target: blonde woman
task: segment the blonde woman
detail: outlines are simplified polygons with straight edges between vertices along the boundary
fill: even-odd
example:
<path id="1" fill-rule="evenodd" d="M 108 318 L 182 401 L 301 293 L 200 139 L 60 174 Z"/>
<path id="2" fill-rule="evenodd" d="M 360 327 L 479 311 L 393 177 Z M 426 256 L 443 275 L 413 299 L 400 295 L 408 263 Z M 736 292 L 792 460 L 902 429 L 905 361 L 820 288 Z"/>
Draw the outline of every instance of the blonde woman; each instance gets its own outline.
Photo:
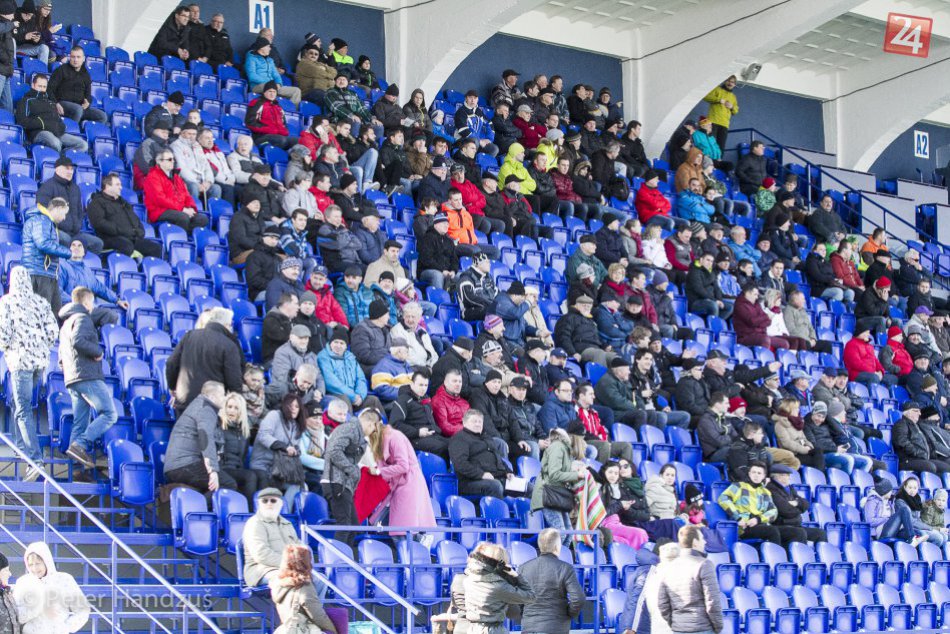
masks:
<path id="1" fill-rule="evenodd" d="M 369 446 L 380 474 L 389 486 L 391 491 L 389 518 L 389 525 L 401 527 L 435 527 L 436 523 L 427 485 L 412 444 L 402 432 L 382 423 L 378 417 L 368 438 Z M 395 531 L 393 535 L 401 535 Z"/>
<path id="2" fill-rule="evenodd" d="M 249 508 L 253 508 L 253 497 L 257 490 L 258 479 L 256 473 L 244 467 L 249 443 L 250 428 L 246 402 L 241 394 L 232 392 L 226 395 L 223 407 L 219 409 L 219 424 L 215 439 L 220 466 L 219 479 L 221 487 L 239 491 L 248 499 Z"/>
<path id="3" fill-rule="evenodd" d="M 655 268 L 670 270 L 672 266 L 667 258 L 664 241 L 662 237 L 662 226 L 657 224 L 647 226 L 643 233 L 642 242 L 643 258 L 647 260 Z"/>

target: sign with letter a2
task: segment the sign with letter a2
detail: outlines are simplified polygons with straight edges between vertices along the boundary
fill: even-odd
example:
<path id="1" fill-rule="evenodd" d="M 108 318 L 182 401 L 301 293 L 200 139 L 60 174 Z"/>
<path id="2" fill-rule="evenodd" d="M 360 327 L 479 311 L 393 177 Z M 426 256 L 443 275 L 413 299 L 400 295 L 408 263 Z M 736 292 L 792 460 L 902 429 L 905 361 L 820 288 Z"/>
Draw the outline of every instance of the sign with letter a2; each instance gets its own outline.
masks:
<path id="1" fill-rule="evenodd" d="M 914 154 L 915 158 L 929 159 L 930 154 L 929 145 L 929 133 L 924 131 L 914 130 L 913 137 L 914 135 Z"/>
<path id="2" fill-rule="evenodd" d="M 924 58 L 928 57 L 931 37 L 932 23 L 932 18 L 889 13 L 887 21 L 883 48 L 884 52 Z"/>
<path id="3" fill-rule="evenodd" d="M 268 0 L 249 0 L 249 31 L 256 34 L 263 28 L 274 29 L 274 11 L 273 2 Z"/>

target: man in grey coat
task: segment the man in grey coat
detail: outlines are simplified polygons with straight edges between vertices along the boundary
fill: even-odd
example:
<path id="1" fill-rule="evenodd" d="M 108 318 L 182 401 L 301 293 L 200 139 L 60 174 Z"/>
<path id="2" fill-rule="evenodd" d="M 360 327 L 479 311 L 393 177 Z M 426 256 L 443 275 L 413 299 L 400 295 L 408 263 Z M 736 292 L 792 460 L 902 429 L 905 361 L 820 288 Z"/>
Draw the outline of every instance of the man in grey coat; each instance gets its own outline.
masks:
<path id="1" fill-rule="evenodd" d="M 223 383 L 208 380 L 202 387 L 201 393 L 185 410 L 175 423 L 167 446 L 164 474 L 167 482 L 187 485 L 203 493 L 215 491 L 219 488 L 236 490 L 237 484 L 233 478 L 220 470 L 215 435 L 219 422 L 218 412 L 224 404 L 226 393 Z"/>
<path id="2" fill-rule="evenodd" d="M 354 494 L 361 475 L 359 464 L 367 445 L 366 438 L 381 419 L 379 414 L 373 410 L 364 410 L 356 421 L 352 419 L 334 429 L 328 439 L 324 455 L 325 466 L 321 483 L 324 495 L 335 524 L 355 527 L 358 523 L 354 501 Z M 348 531 L 336 533 L 336 538 L 352 546 L 356 535 Z M 338 399 L 330 403 L 329 407 L 348 409 L 348 404 Z M 374 467 L 370 470 L 375 475 L 379 474 L 378 469 Z"/>
<path id="3" fill-rule="evenodd" d="M 723 630 L 723 618 L 720 589 L 717 578 L 715 565 L 706 558 L 705 548 L 706 542 L 699 525 L 686 525 L 679 530 L 678 536 L 681 552 L 676 559 L 662 564 L 659 569 L 660 576 L 658 598 L 658 605 L 661 616 L 676 634 L 717 634 Z"/>
<path id="4" fill-rule="evenodd" d="M 298 324 L 292 327 L 289 340 L 277 348 L 274 355 L 271 370 L 271 379 L 265 391 L 268 407 L 279 407 L 280 400 L 294 387 L 293 381 L 300 367 L 307 363 L 318 368 L 317 355 L 308 351 L 311 334 L 310 329 L 306 325 Z M 312 395 L 310 400 L 322 400 L 322 396 L 325 392 L 325 384 L 322 376 L 318 371 Z"/>
<path id="5" fill-rule="evenodd" d="M 577 579 L 575 568 L 559 558 L 562 542 L 558 529 L 546 528 L 538 535 L 539 556 L 521 566 L 519 573 L 532 589 L 536 597 L 534 602 L 526 605 L 523 610 L 522 623 L 522 631 L 526 634 L 569 634 L 572 620 L 580 614 L 585 601 L 585 594 Z"/>
<path id="6" fill-rule="evenodd" d="M 248 586 L 255 587 L 268 581 L 280 568 L 283 552 L 287 545 L 300 543 L 293 525 L 281 515 L 283 503 L 283 495 L 280 490 L 272 487 L 263 489 L 256 494 L 258 508 L 254 516 L 248 519 L 242 537 L 244 552 L 244 580 Z"/>

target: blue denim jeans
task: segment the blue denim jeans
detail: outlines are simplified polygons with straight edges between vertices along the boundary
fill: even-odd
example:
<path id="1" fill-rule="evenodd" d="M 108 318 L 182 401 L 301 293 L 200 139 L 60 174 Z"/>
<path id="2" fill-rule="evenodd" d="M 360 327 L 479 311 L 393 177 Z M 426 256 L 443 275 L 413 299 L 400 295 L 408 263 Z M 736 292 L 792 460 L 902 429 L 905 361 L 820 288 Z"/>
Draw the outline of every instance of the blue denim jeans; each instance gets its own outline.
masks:
<path id="1" fill-rule="evenodd" d="M 897 537 L 905 541 L 911 541 L 916 533 L 914 527 L 912 514 L 908 506 L 899 499 L 895 504 L 894 513 L 885 523 L 882 528 L 880 537 L 883 539 Z"/>
<path id="2" fill-rule="evenodd" d="M 88 152 L 88 143 L 81 137 L 66 133 L 59 137 L 48 131 L 42 131 L 35 136 L 32 142 L 47 146 L 58 152 L 72 149 L 84 152 Z"/>
<path id="3" fill-rule="evenodd" d="M 42 379 L 42 370 L 22 371 L 11 372 L 11 378 L 13 390 L 14 412 L 14 433 L 16 445 L 31 459 L 38 462 L 42 460 L 42 452 L 39 444 L 32 400 L 35 385 Z"/>
<path id="4" fill-rule="evenodd" d="M 12 95 L 11 78 L 0 76 L 0 107 L 10 112 L 14 112 L 14 105 Z"/>
<path id="5" fill-rule="evenodd" d="M 17 46 L 17 52 L 27 56 L 35 58 L 44 63 L 49 63 L 50 49 L 46 44 L 34 44 L 36 45 L 24 46 Z M 29 81 L 30 77 L 26 79 Z"/>
<path id="6" fill-rule="evenodd" d="M 65 116 L 77 122 L 84 120 L 106 123 L 108 118 L 105 112 L 93 107 L 83 108 L 81 104 L 65 101 L 60 101 L 59 104 L 63 109 Z"/>
<path id="7" fill-rule="evenodd" d="M 74 420 L 70 444 L 77 443 L 88 451 L 92 450 L 94 442 L 100 438 L 117 420 L 117 413 L 115 409 L 111 390 L 103 380 L 89 380 L 71 384 L 67 388 L 72 401 Z M 97 417 L 90 422 L 91 414 L 91 409 L 96 409 Z"/>
<path id="8" fill-rule="evenodd" d="M 350 164 L 350 168 L 357 180 L 361 193 L 365 190 L 366 185 L 373 182 L 378 160 L 378 151 L 371 148 L 364 152 L 362 156 L 356 161 Z"/>
<path id="9" fill-rule="evenodd" d="M 418 276 L 420 281 L 422 281 L 433 287 L 441 289 L 445 289 L 445 278 L 441 271 L 433 269 L 421 271 Z"/>
<path id="10" fill-rule="evenodd" d="M 870 471 L 872 464 L 872 460 L 866 456 L 847 453 L 825 453 L 826 466 L 838 468 L 850 474 L 855 468 L 865 471 Z"/>
<path id="11" fill-rule="evenodd" d="M 556 529 L 561 533 L 562 539 L 562 544 L 566 546 L 569 545 L 571 536 L 565 533 L 573 528 L 570 522 L 570 515 L 564 512 L 543 508 L 541 511 L 547 527 Z"/>

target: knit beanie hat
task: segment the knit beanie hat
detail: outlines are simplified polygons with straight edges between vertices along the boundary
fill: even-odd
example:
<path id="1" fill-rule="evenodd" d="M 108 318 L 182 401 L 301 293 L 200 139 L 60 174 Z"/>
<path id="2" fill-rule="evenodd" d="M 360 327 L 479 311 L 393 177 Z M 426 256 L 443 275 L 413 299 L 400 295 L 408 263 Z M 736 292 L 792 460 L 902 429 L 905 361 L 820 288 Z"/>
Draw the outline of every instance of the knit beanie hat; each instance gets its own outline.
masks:
<path id="1" fill-rule="evenodd" d="M 732 397 L 729 401 L 729 412 L 732 413 L 736 412 L 739 408 L 747 408 L 747 402 L 743 398 L 739 397 Z"/>
<path id="2" fill-rule="evenodd" d="M 378 299 L 371 302 L 369 309 L 369 319 L 374 320 L 389 314 L 389 306 L 383 301 Z"/>
<path id="3" fill-rule="evenodd" d="M 835 418 L 841 414 L 845 412 L 845 408 L 843 404 L 836 400 L 827 405 L 828 413 L 828 417 Z"/>
<path id="4" fill-rule="evenodd" d="M 883 478 L 875 484 L 874 487 L 875 492 L 880 496 L 883 497 L 887 495 L 893 491 L 893 484 L 887 478 Z"/>

